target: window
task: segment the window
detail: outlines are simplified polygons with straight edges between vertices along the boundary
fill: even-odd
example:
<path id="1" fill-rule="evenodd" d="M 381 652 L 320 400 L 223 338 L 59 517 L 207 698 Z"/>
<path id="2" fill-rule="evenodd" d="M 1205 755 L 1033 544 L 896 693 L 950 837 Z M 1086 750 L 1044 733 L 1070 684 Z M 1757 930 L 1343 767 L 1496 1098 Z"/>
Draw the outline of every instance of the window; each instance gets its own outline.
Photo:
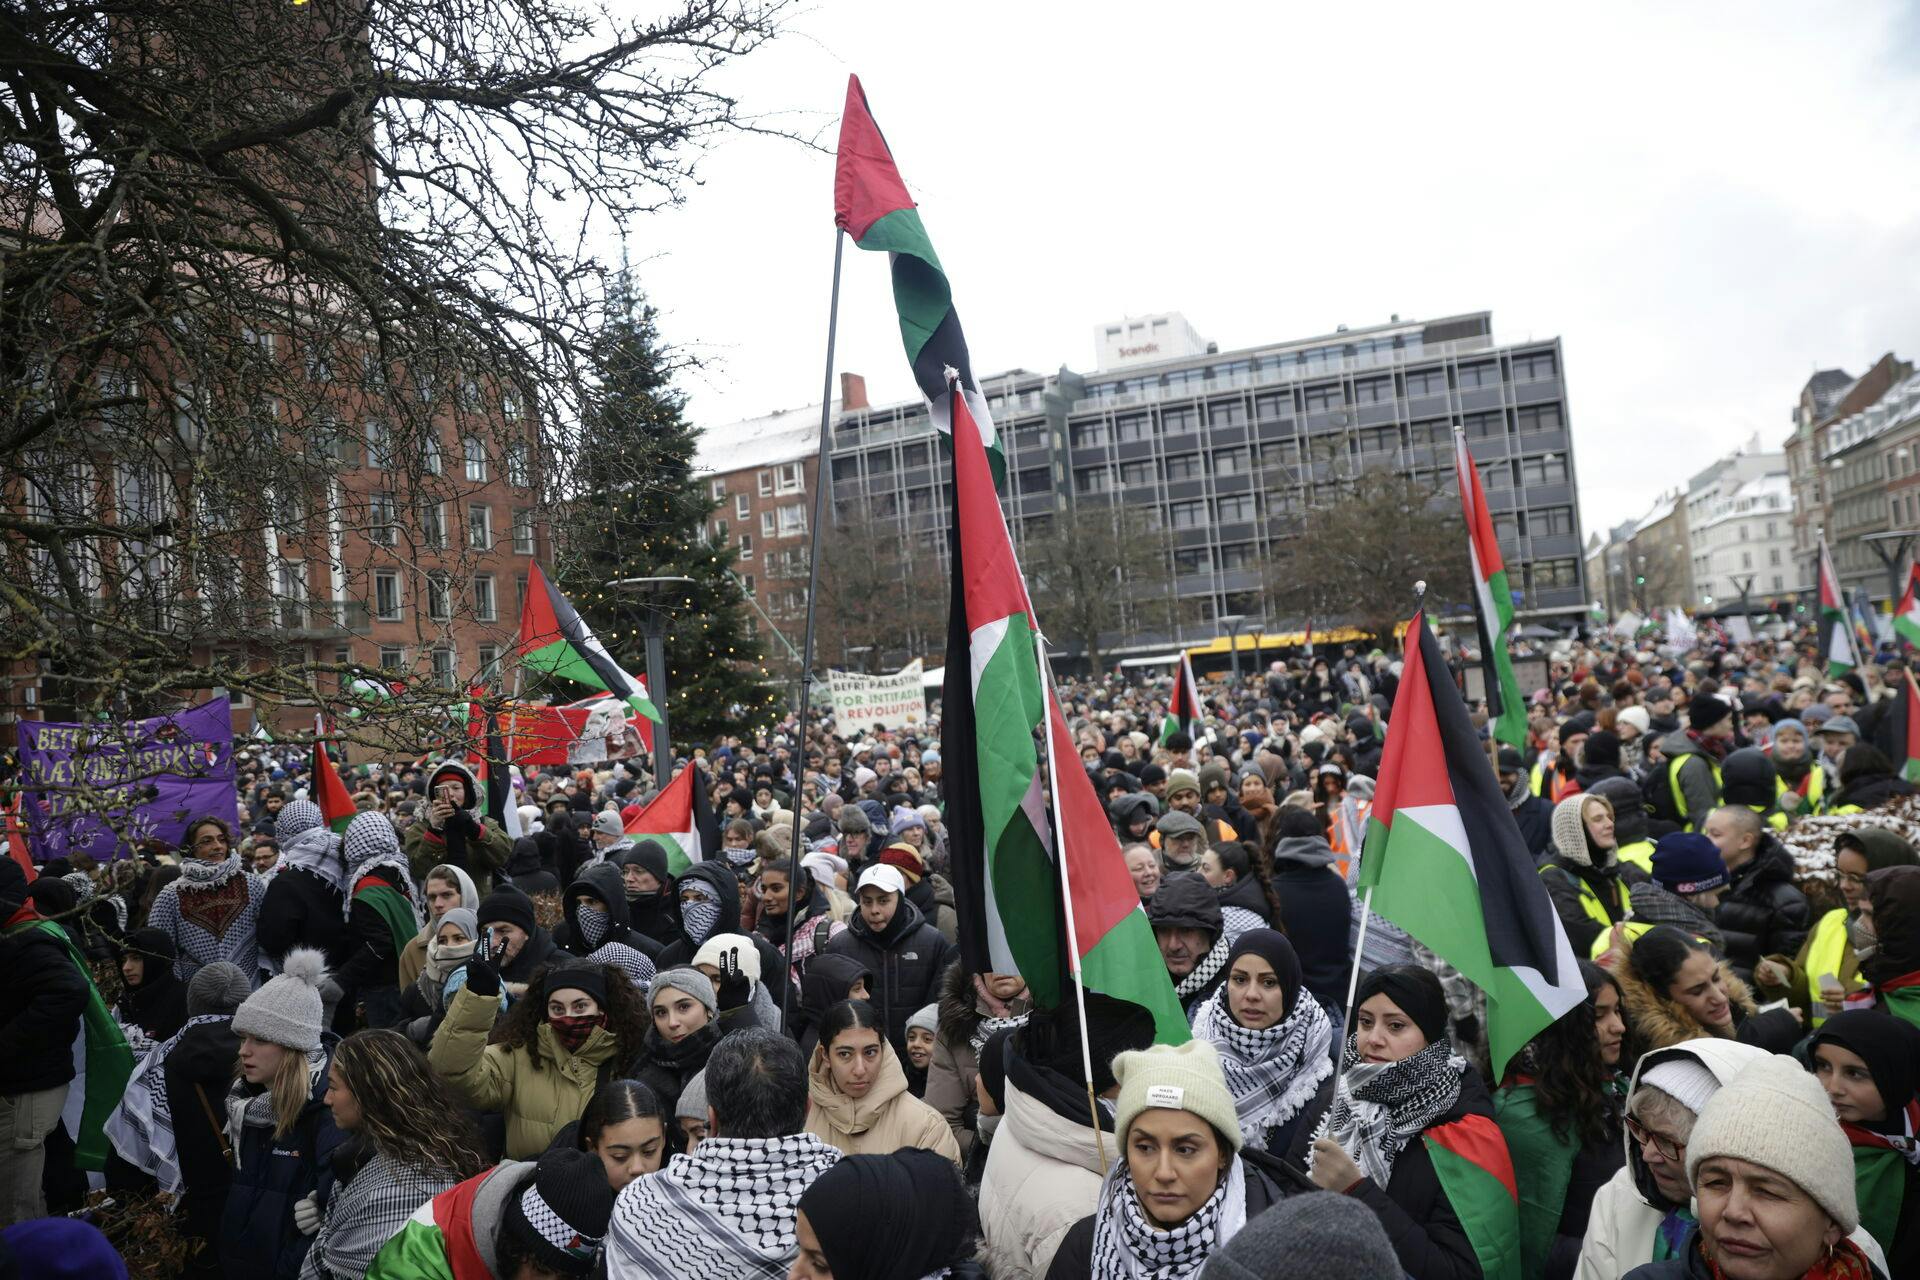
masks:
<path id="1" fill-rule="evenodd" d="M 1050 486 L 1050 476 L 1048 468 L 1044 466 L 1023 469 L 1016 475 L 1017 491 L 1022 495 L 1046 491 Z"/>
<path id="2" fill-rule="evenodd" d="M 777 470 L 775 481 L 776 493 L 784 495 L 803 492 L 803 473 L 799 463 L 784 463 Z M 909 460 L 907 465 L 925 465 L 926 453 L 924 446 L 919 446 L 920 458 L 918 464 Z"/>
<path id="3" fill-rule="evenodd" d="M 1255 519 L 1255 500 L 1251 494 L 1238 495 L 1222 497 L 1216 500 L 1217 520 L 1222 523 L 1248 521 Z"/>
<path id="4" fill-rule="evenodd" d="M 457 685 L 455 652 L 451 648 L 439 647 L 432 650 L 431 661 L 433 682 L 437 687 L 447 690 L 455 689 Z"/>
<path id="5" fill-rule="evenodd" d="M 1255 563 L 1255 546 L 1250 543 L 1236 543 L 1220 547 L 1218 554 L 1219 566 L 1224 572 L 1249 568 Z"/>
<path id="6" fill-rule="evenodd" d="M 807 531 L 807 513 L 804 503 L 793 503 L 782 506 L 779 510 L 779 536 L 786 537 L 803 536 Z M 921 499 L 923 495 L 927 507 L 931 507 L 931 491 L 926 489 L 915 490 L 912 498 Z"/>
<path id="7" fill-rule="evenodd" d="M 1133 462 L 1122 463 L 1120 469 L 1120 483 L 1123 488 L 1129 488 L 1152 485 L 1156 478 L 1155 464 L 1149 459 Z"/>
<path id="8" fill-rule="evenodd" d="M 1516 415 L 1519 431 L 1526 432 L 1563 428 L 1564 418 L 1561 405 L 1556 402 L 1547 404 L 1527 406 L 1518 409 Z"/>
<path id="9" fill-rule="evenodd" d="M 518 555 L 534 555 L 536 549 L 533 517 L 531 510 L 519 509 L 513 511 L 511 533 L 513 552 Z"/>
<path id="10" fill-rule="evenodd" d="M 1246 420 L 1246 408 L 1244 400 L 1237 399 L 1211 402 L 1208 406 L 1208 423 L 1213 426 L 1231 426 L 1244 424 Z"/>
<path id="11" fill-rule="evenodd" d="M 1246 473 L 1248 469 L 1249 451 L 1245 446 L 1216 450 L 1213 455 L 1213 473 L 1218 476 L 1238 475 Z"/>
<path id="12" fill-rule="evenodd" d="M 306 562 L 298 560 L 281 560 L 277 566 L 276 586 L 282 626 L 289 629 L 303 629 L 306 625 L 308 594 Z"/>
<path id="13" fill-rule="evenodd" d="M 1549 351 L 1513 355 L 1512 359 L 1513 381 L 1517 383 L 1552 379 L 1557 373 L 1555 354 Z"/>
<path id="14" fill-rule="evenodd" d="M 774 479 L 772 471 L 768 469 L 761 469 L 757 475 L 758 494 L 763 497 L 772 496 L 774 485 Z"/>
<path id="15" fill-rule="evenodd" d="M 447 526 L 444 502 L 432 502 L 424 504 L 421 510 L 422 541 L 426 547 L 433 549 L 443 549 L 448 545 Z"/>
<path id="16" fill-rule="evenodd" d="M 775 536 L 776 522 L 775 512 L 769 509 L 761 512 L 760 519 L 760 533 L 763 538 L 771 538 Z"/>
<path id="17" fill-rule="evenodd" d="M 1574 531 L 1573 511 L 1568 507 L 1550 507 L 1532 512 L 1528 518 L 1530 532 L 1534 536 L 1571 535 Z"/>
<path id="18" fill-rule="evenodd" d="M 1409 397 L 1444 394 L 1447 390 L 1447 383 L 1444 369 L 1440 368 L 1407 371 L 1405 377 L 1406 393 Z"/>
<path id="19" fill-rule="evenodd" d="M 1578 587 L 1579 582 L 1577 561 L 1570 559 L 1538 561 L 1528 566 L 1533 587 L 1537 589 Z"/>
<path id="20" fill-rule="evenodd" d="M 1309 386 L 1304 389 L 1304 407 L 1307 412 L 1319 412 L 1345 406 L 1347 402 L 1344 386 L 1337 383 Z"/>
<path id="21" fill-rule="evenodd" d="M 1395 453 L 1400 445 L 1400 435 L 1398 426 L 1384 426 L 1362 429 L 1355 434 L 1362 452 L 1385 453 Z"/>
<path id="22" fill-rule="evenodd" d="M 906 444 L 902 450 L 902 466 L 908 468 L 917 468 L 929 465 L 930 455 L 928 446 L 924 443 Z M 801 487 L 797 481 L 791 489 L 783 489 L 782 492 L 801 492 Z"/>
<path id="23" fill-rule="evenodd" d="M 1500 382 L 1499 365 L 1497 361 L 1485 361 L 1471 364 L 1463 364 L 1458 367 L 1458 386 L 1463 389 L 1469 388 L 1498 386 Z"/>
<path id="24" fill-rule="evenodd" d="M 399 671 L 405 668 L 405 651 L 403 647 L 395 646 L 381 646 L 378 651 L 378 664 L 380 668 L 391 671 Z"/>
<path id="25" fill-rule="evenodd" d="M 1075 492 L 1083 494 L 1105 493 L 1111 490 L 1112 472 L 1107 466 L 1076 469 L 1074 473 Z"/>
<path id="26" fill-rule="evenodd" d="M 402 596 L 400 575 L 396 570 L 375 570 L 374 577 L 375 617 L 381 621 L 400 621 L 402 617 Z M 383 665 L 399 665 L 386 663 L 383 650 Z"/>
<path id="27" fill-rule="evenodd" d="M 1191 406 L 1161 410 L 1160 415 L 1162 431 L 1168 433 L 1181 433 L 1194 431 L 1198 425 L 1197 411 Z"/>
<path id="28" fill-rule="evenodd" d="M 1446 419 L 1427 419 L 1412 424 L 1409 428 L 1410 442 L 1415 447 L 1451 447 L 1451 427 Z"/>
<path id="29" fill-rule="evenodd" d="M 483 644 L 478 647 L 478 656 L 480 664 L 478 678 L 483 684 L 492 685 L 498 681 L 500 674 L 500 651 L 497 645 Z"/>
<path id="30" fill-rule="evenodd" d="M 1176 550 L 1173 555 L 1173 563 L 1176 572 L 1183 574 L 1195 574 L 1211 572 L 1211 554 L 1208 548 L 1202 547 Z"/>
<path id="31" fill-rule="evenodd" d="M 752 537 L 749 533 L 741 533 L 738 538 L 738 554 L 740 559 L 744 561 L 752 559 L 754 555 Z"/>
<path id="32" fill-rule="evenodd" d="M 1497 410 L 1491 412 L 1467 414 L 1463 419 L 1463 426 L 1468 439 L 1483 439 L 1504 437 L 1505 433 L 1505 412 Z"/>
<path id="33" fill-rule="evenodd" d="M 736 519 L 744 521 L 750 518 L 751 510 L 751 497 L 746 494 L 735 494 L 735 505 Z"/>
<path id="34" fill-rule="evenodd" d="M 430 429 L 424 434 L 422 448 L 423 454 L 422 463 L 425 474 L 438 476 L 442 474 L 443 463 L 438 433 Z"/>
<path id="35" fill-rule="evenodd" d="M 857 481 L 859 476 L 859 462 L 857 457 L 840 457 L 832 460 L 832 477 L 835 483 Z M 721 482 L 715 481 L 716 498 L 723 496 L 724 490 Z"/>
<path id="36" fill-rule="evenodd" d="M 1256 395 L 1255 400 L 1255 417 L 1258 422 L 1271 422 L 1291 418 L 1293 411 L 1293 401 L 1291 391 Z"/>
<path id="37" fill-rule="evenodd" d="M 506 471 L 509 484 L 515 487 L 527 488 L 531 482 L 530 449 L 526 443 L 514 443 L 508 447 L 506 458 Z"/>
<path id="38" fill-rule="evenodd" d="M 1164 474 L 1167 481 L 1196 478 L 1201 474 L 1200 459 L 1198 454 L 1188 453 L 1165 458 Z"/>
<path id="39" fill-rule="evenodd" d="M 726 480 L 717 478 L 710 481 L 710 498 L 717 502 L 725 500 L 727 492 Z"/>
<path id="40" fill-rule="evenodd" d="M 472 584 L 473 605 L 476 619 L 483 621 L 494 621 L 497 617 L 494 576 L 490 574 L 479 574 L 474 577 Z"/>
<path id="41" fill-rule="evenodd" d="M 1114 421 L 1114 438 L 1117 443 L 1128 443 L 1145 441 L 1151 438 L 1151 428 L 1149 416 L 1143 412 L 1118 416 Z"/>
<path id="42" fill-rule="evenodd" d="M 1354 398 L 1357 405 L 1390 403 L 1394 400 L 1392 380 L 1390 376 L 1356 379 L 1354 386 Z"/>
<path id="43" fill-rule="evenodd" d="M 1782 555 L 1779 548 L 1773 548 L 1769 550 L 1769 563 L 1770 567 L 1778 567 L 1782 565 Z"/>
<path id="44" fill-rule="evenodd" d="M 391 459 L 391 438 L 386 424 L 377 420 L 369 420 L 365 425 L 367 467 L 375 469 L 388 469 Z"/>
<path id="45" fill-rule="evenodd" d="M 485 482 L 488 478 L 488 465 L 484 443 L 479 437 L 465 435 L 462 439 L 462 449 L 466 480 L 473 482 Z"/>
<path id="46" fill-rule="evenodd" d="M 467 509 L 467 543 L 470 548 L 478 550 L 491 550 L 493 543 L 493 535 L 490 506 L 486 504 L 470 504 Z"/>
<path id="47" fill-rule="evenodd" d="M 1207 520 L 1205 503 L 1201 501 L 1188 501 L 1169 504 L 1168 513 L 1170 526 L 1175 530 L 1205 528 Z"/>
<path id="48" fill-rule="evenodd" d="M 1076 424 L 1072 429 L 1072 446 L 1077 449 L 1105 446 L 1108 442 L 1107 424 L 1103 421 Z"/>
<path id="49" fill-rule="evenodd" d="M 1521 483 L 1526 485 L 1564 483 L 1567 479 L 1566 462 L 1557 455 L 1546 455 L 1541 457 L 1523 459 L 1521 463 Z"/>
<path id="50" fill-rule="evenodd" d="M 515 599 L 514 606 L 516 616 L 524 612 L 527 597 L 528 575 L 523 573 L 515 576 Z"/>
<path id="51" fill-rule="evenodd" d="M 1751 570 L 1753 566 L 1752 563 L 1752 553 L 1744 550 L 1741 554 L 1741 568 L 1744 570 Z"/>
<path id="52" fill-rule="evenodd" d="M 435 571 L 427 575 L 428 614 L 431 619 L 437 621 L 446 621 L 452 618 L 452 594 L 450 578 L 445 572 Z"/>
<path id="53" fill-rule="evenodd" d="M 377 491 L 369 494 L 368 519 L 368 540 L 375 545 L 390 546 L 395 544 L 397 536 L 394 495 L 387 491 Z"/>

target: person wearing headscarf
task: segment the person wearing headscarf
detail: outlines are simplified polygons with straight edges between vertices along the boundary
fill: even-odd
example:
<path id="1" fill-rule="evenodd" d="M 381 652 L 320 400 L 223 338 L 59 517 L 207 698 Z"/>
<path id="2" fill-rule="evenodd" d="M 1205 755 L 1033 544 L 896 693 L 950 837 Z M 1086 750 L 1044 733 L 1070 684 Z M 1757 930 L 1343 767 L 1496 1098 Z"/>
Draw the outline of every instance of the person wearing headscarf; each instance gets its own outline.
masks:
<path id="1" fill-rule="evenodd" d="M 1847 994 L 1858 991 L 1865 983 L 1851 937 L 1866 905 L 1866 877 L 1885 867 L 1917 865 L 1914 847 L 1889 828 L 1864 825 L 1835 837 L 1835 872 L 1844 905 L 1825 912 L 1816 921 L 1796 955 L 1766 955 L 1755 968 L 1755 986 L 1765 1000 L 1787 999 L 1806 1014 L 1810 1026 L 1817 1027 L 1844 1007 Z M 1822 978 L 1835 979 L 1823 985 Z"/>
<path id="2" fill-rule="evenodd" d="M 475 953 L 480 935 L 475 912 L 464 907 L 455 907 L 446 911 L 428 925 L 431 936 L 425 946 L 421 967 L 403 995 L 403 1005 L 409 1015 L 407 1033 L 418 1046 L 427 1046 L 444 1018 L 448 1001 L 464 983 L 464 965 Z"/>
<path id="3" fill-rule="evenodd" d="M 171 935 L 177 950 L 176 973 L 189 980 L 201 966 L 221 960 L 231 961 L 251 975 L 259 966 L 258 916 L 268 888 L 267 880 L 243 870 L 241 855 L 224 820 L 203 817 L 189 823 L 183 833 L 180 878 L 158 891 L 148 915 L 148 924 Z"/>
<path id="4" fill-rule="evenodd" d="M 1434 1164 L 1427 1137 L 1437 1130 L 1505 1158 L 1505 1143 L 1493 1119 L 1492 1102 L 1477 1073 L 1454 1050 L 1448 1036 L 1448 1006 L 1438 978 L 1417 966 L 1390 966 L 1363 976 L 1355 993 L 1354 1032 L 1347 1041 L 1340 1071 L 1320 1092 L 1313 1116 L 1299 1124 L 1291 1154 L 1317 1186 L 1362 1200 L 1377 1214 L 1406 1273 L 1424 1280 L 1477 1280 L 1518 1248 L 1518 1211 L 1509 1205 L 1503 1218 L 1463 1218 Z"/>
<path id="5" fill-rule="evenodd" d="M 1854 946 L 1861 963 L 1861 973 L 1872 985 L 1876 1006 L 1915 1025 L 1920 1025 L 1920 866 L 1898 866 L 1875 871 L 1866 876 L 1862 914 L 1854 929 Z"/>
<path id="6" fill-rule="evenodd" d="M 971 1256 L 979 1231 L 977 1212 L 952 1162 L 930 1151 L 906 1147 L 890 1154 L 845 1156 L 819 1176 L 801 1195 L 796 1211 L 795 1234 L 798 1255 L 791 1273 L 792 1280 L 915 1280 L 936 1274 L 952 1280 L 984 1280 L 985 1274 Z"/>
<path id="7" fill-rule="evenodd" d="M 1226 983 L 1195 1008 L 1192 1017 L 1194 1035 L 1215 1046 L 1248 1148 L 1282 1154 L 1290 1149 L 1299 1120 L 1333 1070 L 1332 1050 L 1334 1030 L 1321 1004 L 1304 988 L 1301 964 L 1286 936 L 1273 929 L 1256 929 L 1242 935 L 1228 953 Z"/>
<path id="8" fill-rule="evenodd" d="M 1591 954 L 1595 939 L 1631 913 L 1630 885 L 1647 876 L 1631 863 L 1623 867 L 1618 858 L 1612 804 L 1603 797 L 1581 792 L 1558 801 L 1552 816 L 1553 853 L 1539 871 L 1577 957 Z"/>
<path id="9" fill-rule="evenodd" d="M 460 906 L 470 911 L 478 909 L 480 897 L 471 877 L 461 868 L 443 864 L 432 869 L 421 883 L 425 925 L 403 948 L 398 958 L 398 980 L 403 992 L 413 984 L 426 960 L 428 945 L 436 931 L 439 920 L 450 910 Z"/>
<path id="10" fill-rule="evenodd" d="M 319 806 L 309 799 L 288 800 L 279 813 L 277 829 L 281 847 L 279 862 L 266 887 L 258 928 L 260 951 L 270 969 L 277 971 L 284 956 L 296 946 L 322 951 L 329 969 L 338 973 L 352 955 L 352 938 L 343 909 L 346 870 L 339 836 L 326 826 Z"/>
<path id="11" fill-rule="evenodd" d="M 1845 1011 L 1829 1018 L 1809 1043 L 1814 1075 L 1824 1089 L 1852 1149 L 1856 1199 L 1862 1226 L 1883 1246 L 1891 1276 L 1920 1275 L 1920 1100 L 1916 1100 L 1916 1076 L 1920 1074 L 1920 1029 L 1875 1009 Z"/>
<path id="12" fill-rule="evenodd" d="M 120 966 L 124 987 L 114 1013 L 124 1025 L 137 1028 L 148 1040 L 156 1043 L 168 1040 L 185 1025 L 187 1018 L 186 984 L 174 972 L 175 953 L 173 941 L 163 930 L 144 928 L 130 932 L 122 949 Z"/>
<path id="13" fill-rule="evenodd" d="M 404 1019 L 398 984 L 397 956 L 423 926 L 422 912 L 417 901 L 406 859 L 390 819 L 384 814 L 370 810 L 352 818 L 343 837 L 346 897 L 343 912 L 352 940 L 352 951 L 336 977 L 349 1002 L 357 1001 L 364 1009 L 368 1027 L 395 1027 Z"/>

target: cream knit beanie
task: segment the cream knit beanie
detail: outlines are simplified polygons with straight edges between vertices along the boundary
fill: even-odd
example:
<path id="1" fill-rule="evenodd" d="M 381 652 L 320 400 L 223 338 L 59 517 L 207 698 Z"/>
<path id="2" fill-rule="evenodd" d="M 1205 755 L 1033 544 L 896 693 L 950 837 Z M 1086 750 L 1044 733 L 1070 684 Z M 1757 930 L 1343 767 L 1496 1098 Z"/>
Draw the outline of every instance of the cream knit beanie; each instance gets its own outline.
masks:
<path id="1" fill-rule="evenodd" d="M 1686 1149 L 1688 1178 L 1697 1188 L 1699 1165 L 1713 1156 L 1729 1156 L 1756 1164 L 1790 1179 L 1820 1205 L 1845 1233 L 1852 1233 L 1859 1225 L 1855 1186 L 1855 1169 L 1850 1143 L 1834 1117 L 1829 1100 L 1816 1078 L 1788 1056 L 1770 1055 L 1741 1071 L 1704 1105 Z"/>
<path id="2" fill-rule="evenodd" d="M 1155 1045 L 1143 1050 L 1121 1052 L 1113 1060 L 1113 1073 L 1119 1085 L 1114 1128 L 1123 1149 L 1130 1125 L 1140 1112 L 1150 1109 L 1184 1110 L 1207 1121 L 1224 1136 L 1236 1153 L 1244 1143 L 1232 1094 L 1228 1091 L 1216 1049 L 1208 1041 L 1195 1039 L 1179 1046 Z"/>

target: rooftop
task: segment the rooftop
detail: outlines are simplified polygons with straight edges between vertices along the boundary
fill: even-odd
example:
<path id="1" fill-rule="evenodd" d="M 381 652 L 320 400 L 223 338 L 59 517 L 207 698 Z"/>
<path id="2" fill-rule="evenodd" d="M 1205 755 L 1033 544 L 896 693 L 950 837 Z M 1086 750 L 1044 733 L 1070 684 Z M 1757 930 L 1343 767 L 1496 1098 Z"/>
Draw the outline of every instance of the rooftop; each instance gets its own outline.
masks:
<path id="1" fill-rule="evenodd" d="M 777 411 L 758 417 L 701 428 L 693 467 L 696 473 L 717 473 L 794 461 L 817 453 L 819 442 L 820 406 L 812 405 Z M 836 400 L 829 409 L 837 417 L 840 403 Z"/>

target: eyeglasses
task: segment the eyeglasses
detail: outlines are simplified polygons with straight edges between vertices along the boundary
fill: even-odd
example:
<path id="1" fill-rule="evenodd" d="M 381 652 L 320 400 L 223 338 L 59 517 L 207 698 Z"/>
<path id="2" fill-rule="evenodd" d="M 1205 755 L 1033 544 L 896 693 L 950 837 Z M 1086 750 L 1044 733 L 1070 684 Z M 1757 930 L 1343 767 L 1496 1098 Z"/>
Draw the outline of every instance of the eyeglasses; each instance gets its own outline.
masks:
<path id="1" fill-rule="evenodd" d="M 1679 1161 L 1686 1148 L 1686 1143 L 1680 1142 L 1646 1128 L 1630 1115 L 1625 1121 L 1629 1133 L 1637 1143 L 1643 1146 L 1651 1145 L 1666 1161 Z"/>
<path id="2" fill-rule="evenodd" d="M 1855 888 L 1860 888 L 1864 887 L 1865 876 L 1841 872 L 1838 877 L 1840 884 L 1844 886 L 1851 886 Z"/>

